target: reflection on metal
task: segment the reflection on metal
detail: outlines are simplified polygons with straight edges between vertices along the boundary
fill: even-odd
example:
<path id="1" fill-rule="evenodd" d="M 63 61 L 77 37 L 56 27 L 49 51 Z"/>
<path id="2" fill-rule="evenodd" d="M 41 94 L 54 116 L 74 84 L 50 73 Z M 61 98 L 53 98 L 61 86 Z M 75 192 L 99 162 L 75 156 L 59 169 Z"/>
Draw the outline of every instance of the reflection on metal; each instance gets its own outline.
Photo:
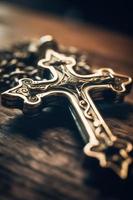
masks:
<path id="1" fill-rule="evenodd" d="M 115 73 L 114 71 L 108 68 L 102 68 L 94 72 L 87 75 L 82 75 L 76 72 L 75 68 L 77 64 L 75 59 L 72 57 L 56 51 L 51 48 L 47 48 L 44 52 L 44 59 L 40 59 L 38 63 L 39 74 L 42 78 L 47 73 L 47 78 L 37 81 L 35 81 L 29 78 L 24 78 L 19 80 L 19 84 L 15 87 L 6 91 L 2 95 L 2 101 L 4 105 L 21 108 L 24 113 L 28 113 L 33 114 L 38 112 L 46 106 L 53 104 L 60 104 L 64 103 L 64 107 L 67 104 L 70 110 L 79 130 L 83 137 L 86 143 L 84 148 L 84 152 L 87 156 L 92 157 L 98 159 L 101 167 L 110 168 L 114 170 L 122 179 L 126 178 L 128 174 L 128 168 L 132 161 L 132 159 L 129 155 L 133 148 L 132 144 L 125 139 L 119 138 L 113 134 L 103 119 L 96 107 L 89 93 L 94 90 L 102 90 L 103 93 L 107 91 L 114 94 L 118 97 L 122 97 L 129 92 L 132 81 L 130 77 Z"/>

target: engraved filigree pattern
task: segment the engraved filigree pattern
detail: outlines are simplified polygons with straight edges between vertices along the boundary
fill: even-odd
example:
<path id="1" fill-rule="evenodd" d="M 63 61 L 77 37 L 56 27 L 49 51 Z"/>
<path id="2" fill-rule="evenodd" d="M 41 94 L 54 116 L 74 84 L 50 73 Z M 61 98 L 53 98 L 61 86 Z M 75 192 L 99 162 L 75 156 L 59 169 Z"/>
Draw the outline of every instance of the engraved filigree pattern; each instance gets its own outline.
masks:
<path id="1" fill-rule="evenodd" d="M 89 95 L 89 91 L 96 88 L 110 89 L 110 90 L 119 95 L 126 94 L 126 88 L 131 84 L 131 78 L 129 77 L 114 73 L 111 69 L 105 68 L 100 69 L 91 74 L 83 75 L 77 74 L 74 68 L 76 65 L 76 60 L 72 57 L 68 57 L 63 54 L 58 53 L 50 49 L 46 51 L 45 59 L 41 59 L 38 64 L 41 73 L 46 70 L 50 73 L 50 79 L 45 79 L 41 81 L 33 81 L 32 79 L 28 79 L 24 78 L 19 80 L 19 85 L 3 93 L 3 99 L 8 102 L 11 101 L 16 101 L 16 97 L 22 98 L 25 112 L 29 107 L 33 109 L 40 107 L 40 105 L 45 103 L 45 99 L 52 96 L 65 96 L 69 101 L 69 106 L 72 107 L 72 114 L 79 118 L 80 131 L 83 126 L 83 132 L 87 132 L 89 140 L 84 149 L 85 154 L 91 157 L 98 159 L 102 167 L 108 167 L 112 169 L 122 178 L 126 178 L 128 173 L 128 167 L 132 160 L 128 153 L 132 151 L 132 144 L 125 140 L 120 139 L 113 135 L 109 128 L 101 116 Z"/>
<path id="2" fill-rule="evenodd" d="M 107 134 L 106 131 L 103 126 L 103 125 L 96 115 L 92 107 L 88 101 L 87 100 L 84 94 L 81 93 L 80 98 L 79 104 L 83 110 L 85 116 L 88 120 L 92 122 L 94 129 L 95 135 L 99 142 L 99 144 L 97 145 L 91 146 L 88 143 L 84 149 L 86 154 L 92 157 L 96 157 L 99 156 L 100 165 L 103 167 L 109 167 L 116 171 L 117 174 L 123 178 L 127 177 L 127 171 L 128 165 L 132 163 L 132 159 L 130 158 L 128 154 L 132 151 L 132 144 L 128 141 L 125 138 L 124 140 L 116 137 L 114 136 L 112 140 Z"/>

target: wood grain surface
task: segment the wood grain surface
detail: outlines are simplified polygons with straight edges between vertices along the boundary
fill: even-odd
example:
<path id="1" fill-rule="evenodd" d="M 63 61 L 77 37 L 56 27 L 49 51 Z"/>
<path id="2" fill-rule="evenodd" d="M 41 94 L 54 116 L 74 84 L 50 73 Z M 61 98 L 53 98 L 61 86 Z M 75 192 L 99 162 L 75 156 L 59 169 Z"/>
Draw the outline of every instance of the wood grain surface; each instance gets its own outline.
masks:
<path id="1" fill-rule="evenodd" d="M 85 157 L 82 150 L 84 145 L 70 114 L 67 109 L 56 107 L 45 110 L 37 117 L 31 118 L 26 117 L 18 109 L 10 109 L 0 106 L 0 200 L 43 200 L 47 199 L 90 200 L 103 200 L 132 199 L 133 170 L 131 166 L 128 181 L 121 181 L 111 172 L 100 169 L 89 159 Z M 39 14 L 23 9 L 13 7 L 9 5 L 0 4 L 0 48 L 6 47 L 12 43 L 38 37 L 45 34 L 52 34 L 58 41 L 67 46 L 75 46 L 88 51 L 89 55 L 90 65 L 106 66 L 111 67 L 117 71 L 133 76 L 133 61 L 132 57 L 133 47 L 133 43 L 132 39 L 113 33 L 107 31 L 100 28 L 87 25 L 73 23 L 47 14 Z M 117 105 L 112 105 L 107 102 L 97 105 L 104 118 L 114 134 L 129 138 L 133 143 L 133 93 L 132 91 L 124 103 Z"/>

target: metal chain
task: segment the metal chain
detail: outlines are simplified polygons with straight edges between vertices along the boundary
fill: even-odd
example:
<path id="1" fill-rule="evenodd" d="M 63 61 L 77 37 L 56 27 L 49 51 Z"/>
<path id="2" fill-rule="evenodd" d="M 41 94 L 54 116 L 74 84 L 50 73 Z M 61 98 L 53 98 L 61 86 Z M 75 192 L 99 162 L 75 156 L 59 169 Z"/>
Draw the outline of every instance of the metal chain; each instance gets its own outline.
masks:
<path id="1" fill-rule="evenodd" d="M 11 47 L 10 49 L 6 50 L 0 51 L 0 90 L 1 92 L 11 87 L 14 87 L 20 78 L 29 77 L 36 79 L 37 71 L 36 65 L 38 56 L 38 51 L 31 51 L 30 48 L 31 43 L 29 41 L 28 43 L 18 44 Z"/>

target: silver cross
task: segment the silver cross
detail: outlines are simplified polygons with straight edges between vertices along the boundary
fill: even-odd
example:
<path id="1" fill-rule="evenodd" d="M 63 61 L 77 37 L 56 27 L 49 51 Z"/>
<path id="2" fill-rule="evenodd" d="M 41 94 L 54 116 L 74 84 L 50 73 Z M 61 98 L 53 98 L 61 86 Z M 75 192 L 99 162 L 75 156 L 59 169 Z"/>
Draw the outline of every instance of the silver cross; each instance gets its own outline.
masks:
<path id="1" fill-rule="evenodd" d="M 40 60 L 38 63 L 39 70 L 42 77 L 46 74 L 49 75 L 41 81 L 34 81 L 28 78 L 24 78 L 19 80 L 19 84 L 15 87 L 7 91 L 2 94 L 2 101 L 4 105 L 6 105 L 23 109 L 23 112 L 33 114 L 38 112 L 46 106 L 56 104 L 61 104 L 68 107 L 86 144 L 84 148 L 84 152 L 87 156 L 92 157 L 98 159 L 101 167 L 110 168 L 112 169 L 123 179 L 127 177 L 129 164 L 132 164 L 132 159 L 129 154 L 133 148 L 132 144 L 125 139 L 119 138 L 113 134 L 103 119 L 96 107 L 90 95 L 93 90 L 110 90 L 113 94 L 117 94 L 117 96 L 122 96 L 126 94 L 126 91 L 128 91 L 132 81 L 130 77 L 129 77 L 114 73 L 112 69 L 106 68 L 102 68 L 95 71 L 95 73 L 87 75 L 82 75 L 78 74 L 75 70 L 76 62 L 74 58 L 66 56 L 51 49 L 47 49 L 45 53 L 45 58 Z"/>

